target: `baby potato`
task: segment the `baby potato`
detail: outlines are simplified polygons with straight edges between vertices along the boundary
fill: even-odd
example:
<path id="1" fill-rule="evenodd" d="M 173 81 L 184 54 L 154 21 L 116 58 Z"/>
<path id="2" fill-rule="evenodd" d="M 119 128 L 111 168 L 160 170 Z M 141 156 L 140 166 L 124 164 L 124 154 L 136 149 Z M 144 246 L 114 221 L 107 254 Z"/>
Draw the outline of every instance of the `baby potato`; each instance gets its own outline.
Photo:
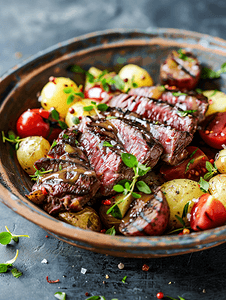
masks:
<path id="1" fill-rule="evenodd" d="M 50 144 L 47 140 L 42 137 L 38 136 L 29 136 L 31 137 L 24 138 L 20 143 L 19 148 L 16 153 L 18 161 L 21 166 L 29 175 L 33 175 L 35 173 L 34 162 L 43 157 L 46 157 L 48 153 L 50 148 Z"/>
<path id="2" fill-rule="evenodd" d="M 211 195 L 212 195 L 224 205 L 226 209 L 226 174 L 220 174 L 213 177 L 209 180 L 209 191 Z"/>
<path id="3" fill-rule="evenodd" d="M 204 95 L 208 98 L 209 104 L 208 110 L 207 111 L 205 115 L 207 116 L 213 114 L 217 112 L 225 112 L 226 110 L 226 94 L 220 91 L 208 90 L 209 91 L 204 91 L 203 94 Z"/>
<path id="4" fill-rule="evenodd" d="M 96 111 L 93 109 L 89 111 L 85 111 L 84 108 L 84 107 L 88 106 L 92 106 L 94 105 L 90 102 L 93 100 L 87 99 L 82 99 L 71 106 L 67 113 L 65 120 L 65 121 L 69 128 L 70 127 L 76 124 L 78 124 L 78 118 L 84 116 L 91 116 L 96 115 Z"/>
<path id="5" fill-rule="evenodd" d="M 132 64 L 127 64 L 129 65 L 126 65 L 120 70 L 118 74 L 120 78 L 124 80 L 126 83 L 125 86 L 124 91 L 127 91 L 129 87 L 130 88 L 134 88 L 133 83 L 134 83 L 138 86 L 136 87 L 148 86 L 152 86 L 153 84 L 153 80 L 152 78 L 146 70 L 136 65 Z M 126 80 L 127 80 L 128 80 L 127 83 Z"/>
<path id="6" fill-rule="evenodd" d="M 218 153 L 216 157 L 215 164 L 217 168 L 220 173 L 226 173 L 226 149 L 221 150 L 219 153 Z"/>
<path id="7" fill-rule="evenodd" d="M 44 109 L 49 110 L 53 107 L 59 112 L 61 118 L 65 118 L 68 109 L 72 104 L 81 99 L 81 97 L 74 95 L 74 101 L 69 104 L 67 104 L 67 100 L 69 96 L 73 94 L 73 92 L 77 93 L 80 92 L 80 91 L 75 83 L 71 79 L 63 77 L 55 77 L 57 78 L 53 78 L 53 80 L 48 82 L 43 88 L 41 92 L 41 104 Z M 72 89 L 72 93 L 65 93 L 65 88 L 70 88 Z"/>
<path id="8" fill-rule="evenodd" d="M 170 209 L 170 218 L 168 228 L 171 229 L 181 228 L 182 226 L 179 220 L 174 216 L 178 215 L 181 219 L 182 217 L 183 210 L 185 205 L 189 202 L 188 213 L 190 213 L 194 203 L 193 199 L 197 199 L 204 194 L 199 187 L 198 183 L 194 181 L 187 179 L 175 179 L 164 183 L 161 187 L 161 189 L 165 195 L 167 201 Z M 185 221 L 186 226 L 190 224 L 188 223 L 187 216 L 182 219 Z"/>

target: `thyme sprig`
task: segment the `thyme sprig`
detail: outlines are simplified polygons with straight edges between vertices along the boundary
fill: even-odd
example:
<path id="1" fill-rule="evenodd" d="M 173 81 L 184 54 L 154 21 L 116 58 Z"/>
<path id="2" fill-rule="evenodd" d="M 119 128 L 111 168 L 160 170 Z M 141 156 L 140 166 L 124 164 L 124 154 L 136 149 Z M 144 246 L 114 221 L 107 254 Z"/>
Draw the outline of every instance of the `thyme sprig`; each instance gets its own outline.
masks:
<path id="1" fill-rule="evenodd" d="M 15 134 L 11 129 L 8 133 L 8 137 L 5 136 L 4 131 L 2 131 L 2 139 L 4 144 L 7 141 L 13 144 L 15 144 L 15 149 L 18 150 L 19 148 L 19 146 L 20 142 L 24 140 L 24 138 L 21 138 Z"/>
<path id="2" fill-rule="evenodd" d="M 35 168 L 36 169 L 36 173 L 35 171 L 34 175 L 30 175 L 28 176 L 32 177 L 31 180 L 38 181 L 41 176 L 45 174 L 49 173 L 53 171 L 52 169 L 48 170 L 46 170 L 43 168 L 42 168 L 39 170 Z"/>

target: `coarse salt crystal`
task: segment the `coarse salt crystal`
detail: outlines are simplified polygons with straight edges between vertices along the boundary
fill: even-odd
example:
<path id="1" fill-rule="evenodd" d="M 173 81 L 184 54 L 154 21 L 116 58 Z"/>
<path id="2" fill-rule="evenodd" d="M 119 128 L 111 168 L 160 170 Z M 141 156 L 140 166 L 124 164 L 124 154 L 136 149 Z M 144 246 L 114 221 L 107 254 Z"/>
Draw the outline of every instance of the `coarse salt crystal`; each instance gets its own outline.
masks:
<path id="1" fill-rule="evenodd" d="M 81 268 L 81 273 L 84 274 L 87 272 L 87 269 L 83 268 Z"/>
<path id="2" fill-rule="evenodd" d="M 49 262 L 45 259 L 44 258 L 41 262 L 41 263 L 46 264 Z"/>

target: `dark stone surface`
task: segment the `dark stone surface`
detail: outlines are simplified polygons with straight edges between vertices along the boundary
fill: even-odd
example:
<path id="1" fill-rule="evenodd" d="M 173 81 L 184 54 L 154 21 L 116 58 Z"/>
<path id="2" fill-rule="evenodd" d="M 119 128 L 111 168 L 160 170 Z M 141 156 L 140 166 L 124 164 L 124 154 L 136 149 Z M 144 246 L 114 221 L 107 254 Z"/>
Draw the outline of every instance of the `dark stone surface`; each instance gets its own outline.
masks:
<path id="1" fill-rule="evenodd" d="M 46 238 L 46 232 L 42 229 L 24 219 L 0 203 L 0 232 L 5 230 L 5 224 L 14 234 L 28 234 L 30 238 L 21 238 L 18 244 L 13 242 L 7 246 L 0 245 L 0 264 L 14 257 L 17 248 L 20 254 L 14 266 L 24 273 L 19 279 L 14 278 L 11 273 L 0 274 L 0 300 L 21 300 L 56 299 L 53 294 L 58 291 L 65 291 L 68 299 L 86 299 L 85 293 L 92 295 L 103 295 L 108 300 L 115 298 L 119 300 L 131 300 L 156 299 L 156 293 L 161 291 L 165 294 L 175 298 L 179 295 L 187 300 L 206 299 L 225 299 L 226 285 L 226 244 L 207 250 L 181 256 L 153 259 L 134 259 L 116 258 L 89 252 L 66 244 L 50 236 Z M 192 1 L 175 0 L 167 1 L 131 0 L 93 1 L 53 0 L 25 1 L 10 0 L 0 2 L 0 75 L 24 59 L 57 43 L 79 35 L 98 30 L 117 28 L 131 28 L 146 29 L 156 27 L 164 27 L 186 29 L 208 34 L 226 39 L 226 2 L 209 0 L 205 1 Z M 60 279 L 60 283 L 50 284 L 46 281 L 47 274 L 51 280 Z M 148 272 L 142 271 L 142 266 L 145 262 L 150 268 Z M 125 266 L 123 270 L 119 270 L 117 266 L 121 261 Z M 120 281 L 124 276 L 128 276 L 125 284 Z M 85 274 L 81 274 L 81 268 L 87 269 Z M 47 264 L 40 263 L 43 259 L 47 259 Z"/>

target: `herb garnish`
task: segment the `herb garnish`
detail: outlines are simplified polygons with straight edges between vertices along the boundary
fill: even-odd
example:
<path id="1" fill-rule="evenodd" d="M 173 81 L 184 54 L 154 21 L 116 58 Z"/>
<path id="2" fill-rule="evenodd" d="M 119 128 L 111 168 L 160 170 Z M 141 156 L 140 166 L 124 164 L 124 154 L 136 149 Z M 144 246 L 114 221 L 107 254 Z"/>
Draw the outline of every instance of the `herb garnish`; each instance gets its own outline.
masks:
<path id="1" fill-rule="evenodd" d="M 22 276 L 23 273 L 19 271 L 15 268 L 14 267 L 11 271 L 12 275 L 17 278 L 20 278 L 18 277 Z"/>
<path id="2" fill-rule="evenodd" d="M 66 293 L 64 292 L 56 292 L 54 295 L 57 299 L 62 300 L 66 300 Z"/>
<path id="3" fill-rule="evenodd" d="M 8 133 L 8 139 L 5 135 L 3 130 L 2 133 L 2 139 L 4 144 L 6 140 L 7 141 L 13 144 L 15 144 L 15 149 L 18 150 L 19 148 L 19 146 L 20 142 L 24 140 L 24 138 L 21 139 L 18 135 L 17 137 L 16 135 L 11 129 Z"/>
<path id="4" fill-rule="evenodd" d="M 54 140 L 50 148 L 50 150 L 57 145 L 57 144 L 56 140 Z"/>
<path id="5" fill-rule="evenodd" d="M 72 117 L 72 122 L 76 125 L 78 125 L 80 122 L 79 118 L 75 116 Z"/>
<path id="6" fill-rule="evenodd" d="M 199 88 L 197 88 L 194 90 L 198 93 L 202 94 L 203 92 L 203 90 Z"/>
<path id="7" fill-rule="evenodd" d="M 190 61 L 191 62 L 195 60 L 193 59 L 192 58 L 187 56 L 185 53 L 187 53 L 182 49 L 180 49 L 177 51 L 179 55 L 179 58 L 185 61 Z"/>
<path id="8" fill-rule="evenodd" d="M 178 97 L 183 95 L 186 96 L 188 95 L 186 93 L 178 92 L 173 92 L 172 95 Z"/>
<path id="9" fill-rule="evenodd" d="M 126 166 L 133 169 L 134 173 L 133 179 L 132 182 L 126 180 L 123 182 L 119 182 L 119 184 L 115 185 L 113 188 L 116 192 L 123 193 L 125 197 L 121 199 L 117 202 L 110 208 L 108 209 L 107 214 L 112 214 L 112 216 L 120 218 L 121 213 L 117 205 L 126 200 L 131 196 L 135 198 L 139 198 L 142 196 L 141 195 L 134 192 L 134 190 L 135 186 L 136 186 L 138 190 L 147 194 L 148 194 L 152 193 L 148 185 L 143 181 L 139 181 L 137 182 L 138 177 L 141 176 L 145 175 L 150 169 L 150 167 L 146 167 L 146 166 L 138 162 L 137 158 L 133 155 L 128 153 L 123 153 L 122 152 L 121 157 L 123 161 Z"/>
<path id="10" fill-rule="evenodd" d="M 122 280 L 123 283 L 125 283 L 128 276 L 124 276 Z"/>
<path id="11" fill-rule="evenodd" d="M 45 174 L 49 173 L 53 171 L 52 169 L 48 170 L 46 170 L 43 168 L 42 168 L 39 170 L 35 168 L 36 169 L 36 173 L 35 171 L 34 175 L 30 175 L 28 176 L 32 177 L 31 180 L 38 181 L 41 176 Z"/>
<path id="12" fill-rule="evenodd" d="M 117 119 L 117 117 L 115 116 L 108 116 L 107 115 L 106 120 Z"/>
<path id="13" fill-rule="evenodd" d="M 172 300 L 178 300 L 178 299 L 170 297 L 171 296 L 164 296 Z M 179 300 L 186 300 L 186 299 L 179 296 L 178 295 Z"/>
<path id="14" fill-rule="evenodd" d="M 186 174 L 189 169 L 189 166 L 194 163 L 195 159 L 194 161 L 194 158 L 190 160 L 187 165 L 185 171 Z"/>
<path id="15" fill-rule="evenodd" d="M 116 233 L 115 226 L 112 227 L 108 229 L 107 230 L 105 234 L 112 235 L 114 236 Z"/>
<path id="16" fill-rule="evenodd" d="M 51 117 L 55 120 L 59 122 L 58 123 L 62 130 L 67 129 L 68 127 L 66 123 L 60 120 L 59 114 L 57 110 L 56 109 L 52 109 L 50 113 Z"/>
<path id="17" fill-rule="evenodd" d="M 110 143 L 106 141 L 104 141 L 103 144 L 103 146 L 108 147 L 112 147 L 114 146 Z"/>
<path id="18" fill-rule="evenodd" d="M 214 163 L 214 167 L 209 161 L 206 161 L 206 168 L 208 172 L 204 175 L 204 180 L 208 180 L 212 178 L 217 172 L 217 169 Z"/>
<path id="19" fill-rule="evenodd" d="M 202 192 L 207 193 L 209 188 L 209 183 L 201 177 L 200 178 L 199 183 L 201 191 L 204 191 Z"/>
<path id="20" fill-rule="evenodd" d="M 86 299 L 87 300 L 105 300 L 107 299 L 103 296 L 92 296 Z"/>
<path id="21" fill-rule="evenodd" d="M 216 88 L 210 96 L 209 95 L 210 98 L 214 96 L 214 94 L 215 96 L 218 91 Z"/>
<path id="22" fill-rule="evenodd" d="M 190 229 L 192 227 L 186 227 L 186 224 L 184 218 L 186 218 L 187 214 L 188 214 L 188 210 L 190 203 L 190 201 L 188 201 L 185 205 L 183 209 L 182 216 L 180 217 L 179 215 L 175 215 L 175 218 L 181 223 L 183 227 L 182 228 L 178 228 L 169 232 L 169 234 L 175 233 L 176 232 L 181 231 L 186 228 Z"/>
<path id="23" fill-rule="evenodd" d="M 177 111 L 177 114 L 182 117 L 184 117 L 188 115 L 189 114 L 191 114 L 197 111 L 198 110 L 187 110 L 183 111 Z"/>
<path id="24" fill-rule="evenodd" d="M 206 67 L 205 66 L 202 70 L 201 77 L 203 79 L 210 79 L 219 78 L 222 73 L 226 73 L 226 63 L 224 63 L 220 66 L 222 67 L 217 71 L 214 71 Z"/>
<path id="25" fill-rule="evenodd" d="M 12 239 L 13 240 L 15 240 L 13 241 L 18 242 L 18 238 L 21 237 L 26 237 L 31 238 L 27 235 L 15 235 L 10 232 L 7 226 L 5 226 L 5 227 L 7 231 L 8 232 L 1 232 L 0 235 L 0 242 L 2 245 L 6 245 L 10 243 Z"/>
<path id="26" fill-rule="evenodd" d="M 92 105 L 86 106 L 83 107 L 83 110 L 86 111 L 90 111 L 94 109 L 97 114 L 98 114 L 98 110 L 104 112 L 102 111 L 106 111 L 108 109 L 108 105 L 104 103 L 101 103 L 97 104 L 96 102 L 92 101 L 91 100 Z"/>
<path id="27" fill-rule="evenodd" d="M 65 94 L 69 94 L 68 98 L 67 99 L 66 104 L 69 105 L 74 101 L 76 95 L 77 96 L 83 98 L 84 98 L 84 94 L 81 92 L 75 92 L 74 88 L 70 87 L 67 87 L 63 89 L 63 90 Z"/>
<path id="28" fill-rule="evenodd" d="M 14 258 L 10 260 L 5 263 L 0 264 L 0 273 L 4 273 L 8 271 L 8 268 L 13 266 L 13 264 L 16 260 L 18 256 L 19 251 L 17 249 L 16 254 Z"/>

